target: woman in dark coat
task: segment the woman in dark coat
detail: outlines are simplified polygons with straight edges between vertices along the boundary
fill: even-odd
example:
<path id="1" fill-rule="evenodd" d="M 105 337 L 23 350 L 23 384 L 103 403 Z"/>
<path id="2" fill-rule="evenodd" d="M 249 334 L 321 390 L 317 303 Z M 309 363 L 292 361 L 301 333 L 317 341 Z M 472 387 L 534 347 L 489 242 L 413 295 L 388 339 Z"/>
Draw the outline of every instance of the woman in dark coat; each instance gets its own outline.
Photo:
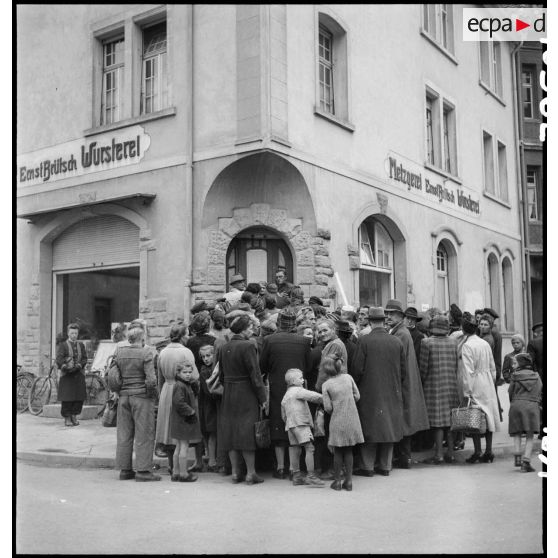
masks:
<path id="1" fill-rule="evenodd" d="M 485 313 L 481 315 L 478 325 L 479 333 L 479 337 L 487 342 L 490 346 L 495 364 L 496 365 L 497 359 L 497 344 L 493 335 L 493 330 L 494 318 L 489 314 Z M 496 379 L 495 388 L 499 411 L 500 423 L 503 418 L 503 409 L 500 402 L 497 390 L 497 384 L 502 370 L 497 365 L 496 367 Z M 501 353 L 501 345 L 499 349 Z"/>
<path id="2" fill-rule="evenodd" d="M 81 414 L 83 403 L 86 398 L 86 388 L 84 371 L 87 361 L 87 355 L 83 343 L 77 341 L 79 330 L 79 325 L 72 323 L 67 326 L 68 340 L 58 344 L 56 354 L 56 361 L 61 373 L 58 391 L 58 400 L 62 402 L 61 409 L 61 413 L 65 420 L 65 426 L 76 426 L 80 423 L 77 420 L 77 415 Z"/>
<path id="3" fill-rule="evenodd" d="M 246 464 L 247 473 L 246 480 L 247 484 L 254 484 L 264 482 L 255 472 L 255 453 L 256 447 L 254 425 L 259 419 L 259 408 L 267 401 L 258 361 L 256 345 L 249 340 L 252 334 L 252 321 L 249 316 L 243 315 L 234 319 L 229 327 L 233 335 L 230 341 L 223 346 L 219 354 L 220 380 L 224 388 L 223 392 L 219 425 L 219 446 L 229 452 L 232 465 L 232 482 L 237 483 L 243 480 L 240 475 L 241 454 Z"/>

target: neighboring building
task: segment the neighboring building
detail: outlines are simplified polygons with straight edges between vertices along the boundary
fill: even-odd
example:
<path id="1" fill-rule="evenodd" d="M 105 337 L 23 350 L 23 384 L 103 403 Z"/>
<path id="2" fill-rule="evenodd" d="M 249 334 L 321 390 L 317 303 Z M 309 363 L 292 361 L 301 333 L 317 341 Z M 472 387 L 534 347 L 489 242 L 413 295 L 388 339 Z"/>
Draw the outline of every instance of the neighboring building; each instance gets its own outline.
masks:
<path id="1" fill-rule="evenodd" d="M 545 95 L 540 84 L 540 76 L 543 69 L 542 46 L 541 42 L 523 42 L 519 49 L 516 69 L 518 90 L 518 97 L 521 101 L 519 108 L 520 157 L 523 187 L 523 197 L 525 201 L 525 258 L 527 271 L 526 276 L 528 301 L 528 330 L 535 323 L 543 321 L 544 286 L 543 253 L 543 237 L 544 193 L 543 186 L 545 182 L 543 152 L 543 144 L 540 140 L 540 129 L 542 121 L 540 110 L 540 101 Z"/>
<path id="2" fill-rule="evenodd" d="M 523 329 L 521 219 L 515 143 L 511 43 L 460 42 L 461 5 L 140 5 L 18 5 L 18 160 L 17 164 L 18 266 L 18 358 L 33 370 L 42 355 L 52 354 L 55 335 L 77 316 L 108 338 L 111 323 L 141 317 L 147 319 L 151 343 L 163 338 L 171 321 L 188 315 L 194 300 L 213 299 L 226 290 L 230 276 L 240 271 L 249 281 L 273 280 L 275 267 L 285 265 L 290 281 L 333 305 L 342 302 L 334 275 L 337 271 L 349 302 L 383 305 L 392 296 L 420 309 L 435 306 L 447 309 L 452 301 L 467 311 L 490 305 L 500 313 L 503 333 Z"/>

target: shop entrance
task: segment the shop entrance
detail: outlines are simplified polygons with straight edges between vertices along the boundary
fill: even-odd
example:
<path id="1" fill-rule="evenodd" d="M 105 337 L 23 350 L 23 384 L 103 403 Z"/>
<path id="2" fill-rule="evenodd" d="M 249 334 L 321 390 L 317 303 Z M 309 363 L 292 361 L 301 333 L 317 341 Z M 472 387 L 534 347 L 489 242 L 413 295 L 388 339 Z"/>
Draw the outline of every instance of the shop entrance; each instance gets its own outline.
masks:
<path id="1" fill-rule="evenodd" d="M 251 227 L 240 233 L 231 241 L 227 253 L 227 285 L 230 285 L 230 278 L 235 274 L 240 273 L 245 277 L 247 283 L 265 281 L 269 283 L 275 281 L 275 273 L 278 267 L 285 268 L 288 280 L 293 283 L 293 261 L 290 249 L 287 244 L 277 233 L 264 227 Z"/>

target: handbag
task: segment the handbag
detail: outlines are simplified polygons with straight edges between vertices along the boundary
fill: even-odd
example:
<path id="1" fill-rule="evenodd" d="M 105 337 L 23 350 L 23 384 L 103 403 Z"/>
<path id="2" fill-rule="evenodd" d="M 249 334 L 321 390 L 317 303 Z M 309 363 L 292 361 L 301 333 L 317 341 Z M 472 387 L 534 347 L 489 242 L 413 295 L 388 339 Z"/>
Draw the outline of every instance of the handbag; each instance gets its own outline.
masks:
<path id="1" fill-rule="evenodd" d="M 260 408 L 260 420 L 256 422 L 254 426 L 255 434 L 255 439 L 257 448 L 261 449 L 265 449 L 271 447 L 270 430 L 269 419 L 263 419 L 263 412 Z"/>
<path id="2" fill-rule="evenodd" d="M 107 401 L 103 412 L 101 422 L 104 427 L 117 427 L 117 418 L 118 398 L 115 394 L 111 394 L 111 395 Z"/>
<path id="3" fill-rule="evenodd" d="M 469 396 L 467 406 L 455 408 L 451 410 L 451 431 L 463 432 L 471 434 L 482 434 L 486 432 L 487 426 L 486 415 L 480 406 L 472 403 L 472 400 Z"/>
<path id="4" fill-rule="evenodd" d="M 317 407 L 314 418 L 314 426 L 313 431 L 314 437 L 322 437 L 326 435 L 325 430 L 325 418 L 324 414 L 325 412 L 323 407 Z"/>
<path id="5" fill-rule="evenodd" d="M 223 386 L 220 381 L 219 374 L 219 363 L 217 363 L 210 377 L 206 381 L 209 393 L 213 395 L 219 395 L 219 396 L 223 394 Z"/>
<path id="6" fill-rule="evenodd" d="M 117 359 L 118 349 L 111 363 L 108 371 L 107 378 L 107 383 L 110 391 L 117 393 L 119 393 L 122 387 L 123 383 L 121 372 L 117 363 Z"/>

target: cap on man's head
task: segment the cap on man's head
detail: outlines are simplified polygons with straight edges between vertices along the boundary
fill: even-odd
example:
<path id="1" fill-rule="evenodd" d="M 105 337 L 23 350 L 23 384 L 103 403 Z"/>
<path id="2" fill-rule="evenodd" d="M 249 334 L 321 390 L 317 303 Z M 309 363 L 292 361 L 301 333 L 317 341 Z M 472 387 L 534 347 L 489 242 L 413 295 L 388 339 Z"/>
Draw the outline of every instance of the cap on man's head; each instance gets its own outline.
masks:
<path id="1" fill-rule="evenodd" d="M 405 313 L 403 309 L 402 305 L 400 301 L 395 299 L 392 299 L 388 300 L 385 307 L 385 311 L 388 312 L 398 312 L 404 315 Z"/>
<path id="2" fill-rule="evenodd" d="M 423 318 L 423 317 L 419 315 L 417 309 L 414 307 L 409 307 L 405 310 L 404 314 L 406 317 L 415 319 L 417 321 L 415 322 L 420 322 Z"/>
<path id="3" fill-rule="evenodd" d="M 370 321 L 380 321 L 384 320 L 386 316 L 385 315 L 383 307 L 379 306 L 381 307 L 370 307 L 368 313 L 369 322 Z"/>
<path id="4" fill-rule="evenodd" d="M 231 277 L 230 284 L 232 285 L 239 282 L 245 281 L 244 277 L 240 274 L 236 274 Z"/>

